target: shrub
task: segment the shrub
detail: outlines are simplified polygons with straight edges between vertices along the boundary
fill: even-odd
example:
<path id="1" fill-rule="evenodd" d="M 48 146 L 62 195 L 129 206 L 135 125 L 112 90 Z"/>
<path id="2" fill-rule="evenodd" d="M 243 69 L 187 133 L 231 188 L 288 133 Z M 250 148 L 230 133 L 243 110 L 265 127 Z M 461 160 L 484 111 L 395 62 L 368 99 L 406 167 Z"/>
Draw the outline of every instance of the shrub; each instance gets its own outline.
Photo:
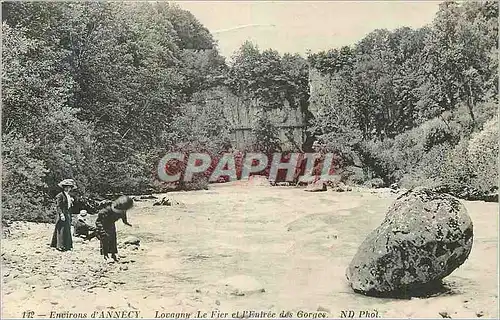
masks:
<path id="1" fill-rule="evenodd" d="M 473 176 L 471 180 L 471 186 L 483 195 L 498 190 L 498 164 L 499 148 L 498 117 L 495 117 L 484 125 L 483 130 L 473 135 L 469 141 L 468 156 L 470 165 L 471 165 Z"/>
<path id="2" fill-rule="evenodd" d="M 425 134 L 423 138 L 424 150 L 426 153 L 433 147 L 445 143 L 456 144 L 457 140 L 453 133 L 451 128 L 448 123 L 446 123 L 440 119 L 432 119 L 423 124 L 423 129 L 425 130 Z"/>
<path id="3" fill-rule="evenodd" d="M 280 151 L 281 149 L 280 145 L 279 130 L 277 126 L 270 120 L 265 110 L 261 110 L 255 115 L 255 119 L 252 125 L 252 132 L 254 136 L 254 143 L 251 149 L 262 152 L 268 153 L 268 154 L 276 151 Z"/>
<path id="4" fill-rule="evenodd" d="M 443 180 L 440 174 L 444 169 L 444 166 L 450 154 L 455 147 L 447 143 L 437 145 L 433 146 L 430 150 L 423 154 L 420 162 L 418 166 L 415 170 L 421 177 L 439 181 Z"/>
<path id="5" fill-rule="evenodd" d="M 469 189 L 472 175 L 472 170 L 468 156 L 468 145 L 469 141 L 467 139 L 463 139 L 448 155 L 447 159 L 439 173 L 441 183 L 444 188 L 443 190 L 458 197 L 467 198 L 467 195 L 463 194 L 465 190 Z"/>
<path id="6" fill-rule="evenodd" d="M 363 169 L 359 167 L 350 166 L 341 171 L 341 182 L 344 182 L 348 184 L 362 184 L 365 180 L 365 174 Z"/>
<path id="7" fill-rule="evenodd" d="M 363 153 L 362 157 L 365 170 L 364 175 L 364 182 L 374 177 L 389 177 L 391 173 L 396 171 L 399 165 L 394 161 L 393 146 L 394 141 L 391 139 L 386 139 L 383 141 L 377 141 L 375 140 L 369 141 L 363 144 Z"/>

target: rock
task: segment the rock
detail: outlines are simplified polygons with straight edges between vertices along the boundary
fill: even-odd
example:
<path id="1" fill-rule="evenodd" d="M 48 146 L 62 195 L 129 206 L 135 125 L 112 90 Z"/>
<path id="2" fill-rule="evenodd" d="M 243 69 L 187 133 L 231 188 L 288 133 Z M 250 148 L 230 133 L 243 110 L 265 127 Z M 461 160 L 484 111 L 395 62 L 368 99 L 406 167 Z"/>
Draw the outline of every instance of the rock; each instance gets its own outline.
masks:
<path id="1" fill-rule="evenodd" d="M 352 187 L 346 185 L 342 183 L 338 183 L 336 186 L 331 188 L 331 190 L 337 192 L 341 192 L 352 191 Z"/>
<path id="2" fill-rule="evenodd" d="M 312 192 L 318 192 L 327 191 L 327 186 L 325 182 L 321 180 L 317 180 L 319 181 L 311 183 L 306 187 L 305 191 Z"/>
<path id="3" fill-rule="evenodd" d="M 153 203 L 153 206 L 172 206 L 172 202 L 168 199 L 164 197 L 160 200 Z"/>
<path id="4" fill-rule="evenodd" d="M 476 316 L 479 318 L 484 316 L 484 311 L 478 311 L 480 312 L 476 312 Z"/>
<path id="5" fill-rule="evenodd" d="M 439 315 L 443 318 L 451 318 L 451 316 L 447 313 L 449 312 L 443 311 L 438 313 L 440 314 Z"/>
<path id="6" fill-rule="evenodd" d="M 158 198 L 152 195 L 142 195 L 144 196 L 140 196 L 139 199 L 143 200 L 154 199 L 158 199 Z"/>
<path id="7" fill-rule="evenodd" d="M 382 179 L 378 178 L 375 178 L 365 182 L 364 185 L 365 187 L 372 188 L 381 188 L 384 186 L 384 182 Z"/>
<path id="8" fill-rule="evenodd" d="M 342 187 L 344 186 L 338 186 L 331 188 L 332 191 L 337 192 L 343 192 L 347 191 Z"/>
<path id="9" fill-rule="evenodd" d="M 119 280 L 112 280 L 111 282 L 115 284 L 121 285 L 126 283 L 126 282 Z"/>
<path id="10" fill-rule="evenodd" d="M 216 300 L 215 303 L 217 306 L 220 306 L 220 301 L 218 300 Z"/>
<path id="11" fill-rule="evenodd" d="M 452 273 L 455 269 L 465 262 L 472 248 L 473 236 L 473 227 L 472 222 L 465 208 L 458 199 L 446 194 L 439 194 L 425 188 L 417 188 L 399 196 L 389 209 L 382 224 L 367 237 L 361 245 L 346 271 L 347 278 L 354 291 L 369 295 L 384 296 L 400 296 L 424 294 L 436 288 L 440 280 Z"/>
<path id="12" fill-rule="evenodd" d="M 73 242 L 76 243 L 83 243 L 83 239 L 79 237 L 75 237 L 74 239 L 73 237 Z"/>
<path id="13" fill-rule="evenodd" d="M 395 190 L 399 189 L 399 185 L 396 183 L 394 183 L 390 185 L 390 189 Z"/>
<path id="14" fill-rule="evenodd" d="M 140 245 L 140 239 L 134 236 L 130 236 L 126 238 L 123 243 L 126 245 Z"/>
<path id="15" fill-rule="evenodd" d="M 274 183 L 273 186 L 290 186 L 290 182 L 276 182 L 278 183 Z"/>
<path id="16" fill-rule="evenodd" d="M 255 186 L 271 186 L 271 184 L 267 177 L 266 176 L 258 175 L 253 175 L 249 177 L 248 181 L 248 185 Z"/>
<path id="17" fill-rule="evenodd" d="M 249 294 L 266 292 L 261 284 L 257 280 L 252 277 L 244 275 L 238 275 L 226 279 L 222 281 L 225 286 L 229 288 L 232 295 L 240 296 L 244 296 Z"/>

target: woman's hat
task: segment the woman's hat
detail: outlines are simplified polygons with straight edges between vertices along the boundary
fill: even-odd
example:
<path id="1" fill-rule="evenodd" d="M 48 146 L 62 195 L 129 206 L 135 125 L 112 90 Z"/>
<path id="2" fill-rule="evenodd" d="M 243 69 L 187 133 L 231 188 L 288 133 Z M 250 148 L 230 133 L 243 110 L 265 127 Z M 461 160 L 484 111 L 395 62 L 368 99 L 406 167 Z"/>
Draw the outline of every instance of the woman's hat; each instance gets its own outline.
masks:
<path id="1" fill-rule="evenodd" d="M 66 186 L 71 186 L 73 189 L 76 188 L 76 184 L 74 180 L 72 179 L 65 179 L 61 181 L 58 185 L 60 188 L 64 188 Z"/>
<path id="2" fill-rule="evenodd" d="M 87 215 L 87 210 L 80 210 L 79 215 L 83 217 Z"/>
<path id="3" fill-rule="evenodd" d="M 127 196 L 120 196 L 120 197 L 112 202 L 112 207 L 118 210 L 129 210 L 133 205 L 133 200 L 131 197 Z"/>

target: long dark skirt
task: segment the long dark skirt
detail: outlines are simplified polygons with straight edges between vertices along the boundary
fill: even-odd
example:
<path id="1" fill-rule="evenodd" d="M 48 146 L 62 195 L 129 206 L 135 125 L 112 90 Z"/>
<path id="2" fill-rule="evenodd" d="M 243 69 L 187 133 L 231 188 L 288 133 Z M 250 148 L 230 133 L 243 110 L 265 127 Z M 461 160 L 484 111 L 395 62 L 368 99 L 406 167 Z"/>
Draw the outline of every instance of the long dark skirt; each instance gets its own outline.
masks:
<path id="1" fill-rule="evenodd" d="M 112 225 L 105 226 L 103 232 L 99 232 L 100 236 L 100 251 L 101 255 L 107 256 L 109 253 L 114 254 L 118 253 L 117 246 L 117 239 L 116 228 L 114 223 L 110 224 Z"/>
<path id="2" fill-rule="evenodd" d="M 70 250 L 73 248 L 70 217 L 66 215 L 66 220 L 64 221 L 58 219 L 56 223 L 51 243 L 51 247 L 53 247 L 63 251 Z"/>

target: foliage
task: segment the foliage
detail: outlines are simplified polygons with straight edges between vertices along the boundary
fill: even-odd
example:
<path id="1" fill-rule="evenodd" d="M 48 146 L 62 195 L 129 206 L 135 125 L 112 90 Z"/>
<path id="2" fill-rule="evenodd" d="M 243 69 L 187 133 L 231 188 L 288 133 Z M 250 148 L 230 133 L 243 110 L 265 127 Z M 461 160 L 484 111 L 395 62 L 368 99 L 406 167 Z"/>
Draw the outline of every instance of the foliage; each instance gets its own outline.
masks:
<path id="1" fill-rule="evenodd" d="M 260 110 L 257 115 L 255 115 L 252 131 L 254 138 L 253 151 L 258 152 L 262 152 L 266 154 L 271 154 L 272 152 L 276 152 L 280 151 L 280 147 L 279 130 L 273 123 L 264 110 Z"/>
<path id="2" fill-rule="evenodd" d="M 354 45 L 312 54 L 306 59 L 294 54 L 282 54 L 270 49 L 262 51 L 250 42 L 244 43 L 228 64 L 218 52 L 216 42 L 210 33 L 191 13 L 169 3 L 67 2 L 3 2 L 2 45 L 2 106 L 3 208 L 4 217 L 37 221 L 50 219 L 53 196 L 58 191 L 57 182 L 64 178 L 75 178 L 81 195 L 150 192 L 168 187 L 156 180 L 156 164 L 167 151 L 208 152 L 215 160 L 231 147 L 231 124 L 226 116 L 236 99 L 253 104 L 261 111 L 255 116 L 252 130 L 257 142 L 252 148 L 270 154 L 280 148 L 279 131 L 268 111 L 283 107 L 285 100 L 306 115 L 308 141 L 317 138 L 341 160 L 338 164 L 345 172 L 344 180 L 378 186 L 398 182 L 406 186 L 423 185 L 441 186 L 459 197 L 477 198 L 496 192 L 498 145 L 497 117 L 498 87 L 498 1 L 467 1 L 460 4 L 448 0 L 441 5 L 432 24 L 420 29 L 375 30 Z M 206 188 L 206 175 L 199 175 L 193 183 L 173 186 L 179 189 Z M 309 93 L 309 77 L 313 84 Z"/>
<path id="3" fill-rule="evenodd" d="M 496 144 L 481 144 L 474 158 L 482 158 L 482 162 L 473 162 L 468 148 L 477 135 L 489 140 L 494 134 L 489 131 L 482 131 L 483 125 L 491 129 L 488 120 L 497 113 L 496 106 L 498 91 L 498 42 L 498 3 L 491 1 L 467 1 L 461 4 L 451 1 L 445 1 L 441 5 L 432 24 L 420 29 L 401 28 L 394 31 L 375 30 L 353 46 L 310 55 L 307 60 L 313 69 L 311 73 L 313 84 L 310 109 L 316 112 L 310 131 L 326 143 L 329 150 L 340 153 L 343 157 L 345 166 L 351 166 L 357 157 L 361 160 L 364 173 L 363 179 L 382 178 L 385 184 L 397 182 L 407 186 L 426 185 L 441 186 L 454 194 L 465 197 L 483 195 L 494 185 L 485 177 L 476 178 L 478 168 L 488 176 L 494 176 L 493 160 L 484 158 L 486 154 L 496 154 Z"/>
<path id="4" fill-rule="evenodd" d="M 218 53 L 211 35 L 192 14 L 174 5 L 163 3 L 66 3 L 7 2 L 3 4 L 3 57 L 2 134 L 5 141 L 20 148 L 3 155 L 8 160 L 23 149 L 30 165 L 41 169 L 35 179 L 42 179 L 41 185 L 36 184 L 38 194 L 30 203 L 40 212 L 48 208 L 57 189 L 57 182 L 64 178 L 75 178 L 81 195 L 115 193 L 138 193 L 151 191 L 154 186 L 154 166 L 160 152 L 166 152 L 170 137 L 175 136 L 174 119 L 185 117 L 185 109 L 188 104 L 204 98 L 196 98 L 198 92 L 209 91 L 220 83 L 226 67 L 224 60 Z M 215 130 L 220 133 L 221 124 L 211 127 L 219 119 L 220 107 L 199 115 L 198 123 L 205 126 L 194 131 L 188 140 L 194 141 L 193 135 L 205 135 L 208 142 L 212 143 Z M 35 191 L 23 192 L 7 184 L 4 190 L 4 207 L 14 216 L 22 216 L 28 212 L 13 202 L 18 191 L 21 199 Z M 18 184 L 31 183 L 23 172 L 10 161 L 2 174 Z"/>
<path id="5" fill-rule="evenodd" d="M 43 161 L 35 158 L 33 154 L 36 146 L 30 143 L 24 138 L 12 133 L 2 135 L 2 218 L 9 220 L 43 221 L 48 218 L 43 210 L 44 198 L 43 192 L 46 187 L 44 180 L 47 170 Z"/>
<path id="6" fill-rule="evenodd" d="M 283 100 L 287 99 L 291 106 L 296 107 L 302 107 L 307 103 L 308 95 L 308 68 L 306 60 L 298 55 L 286 54 L 282 56 L 276 51 L 268 49 L 262 52 L 253 44 L 247 40 L 233 56 L 228 71 L 225 83 L 234 93 L 249 100 L 256 100 L 264 108 L 278 108 L 283 106 Z"/>
<path id="7" fill-rule="evenodd" d="M 499 156 L 499 143 L 500 139 L 498 131 L 498 116 L 486 123 L 482 131 L 474 134 L 469 142 L 468 157 L 470 161 L 473 174 L 471 183 L 472 187 L 480 193 L 487 194 L 492 193 L 498 190 L 498 172 L 499 166 L 498 162 Z"/>

